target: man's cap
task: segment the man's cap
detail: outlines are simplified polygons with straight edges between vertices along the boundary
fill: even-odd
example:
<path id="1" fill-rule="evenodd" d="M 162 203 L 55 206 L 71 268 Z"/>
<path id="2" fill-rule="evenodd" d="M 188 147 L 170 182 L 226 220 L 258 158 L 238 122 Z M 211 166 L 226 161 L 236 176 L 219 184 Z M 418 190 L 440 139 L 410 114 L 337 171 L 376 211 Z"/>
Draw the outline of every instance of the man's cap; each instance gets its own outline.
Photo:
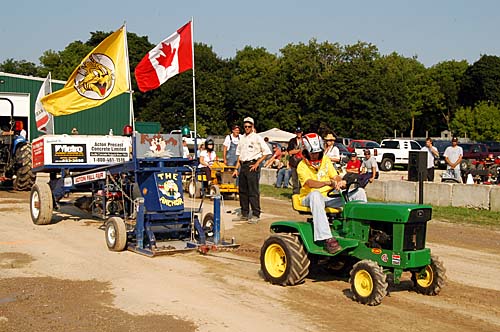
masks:
<path id="1" fill-rule="evenodd" d="M 240 129 L 239 125 L 235 124 L 233 126 L 232 124 L 231 130 L 233 130 L 237 128 Z"/>
<path id="2" fill-rule="evenodd" d="M 356 152 L 352 152 L 351 155 L 351 157 L 356 156 L 357 156 L 357 153 Z"/>
<path id="3" fill-rule="evenodd" d="M 243 122 L 245 123 L 247 122 L 252 124 L 253 126 L 254 122 L 253 118 L 249 117 L 245 117 Z"/>
<path id="4" fill-rule="evenodd" d="M 458 138 L 457 137 L 453 137 L 452 140 L 452 142 L 458 142 Z"/>
<path id="5" fill-rule="evenodd" d="M 363 150 L 364 154 L 371 154 L 370 150 L 369 149 L 365 149 Z"/>
<path id="6" fill-rule="evenodd" d="M 298 127 L 295 129 L 295 133 L 301 133 L 304 131 L 300 128 L 302 127 Z"/>

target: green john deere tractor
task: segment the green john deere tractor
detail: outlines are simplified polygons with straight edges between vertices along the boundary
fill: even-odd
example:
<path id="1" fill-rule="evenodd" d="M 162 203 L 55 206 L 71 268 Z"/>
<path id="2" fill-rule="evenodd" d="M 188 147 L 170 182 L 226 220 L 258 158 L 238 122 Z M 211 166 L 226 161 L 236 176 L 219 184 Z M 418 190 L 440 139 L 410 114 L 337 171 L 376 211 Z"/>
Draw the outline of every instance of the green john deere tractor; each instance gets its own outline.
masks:
<path id="1" fill-rule="evenodd" d="M 307 222 L 287 221 L 274 222 L 271 226 L 271 235 L 265 241 L 261 249 L 260 263 L 264 278 L 271 283 L 286 286 L 296 285 L 304 281 L 312 264 L 326 264 L 333 273 L 350 275 L 349 280 L 354 299 L 362 304 L 378 305 L 387 294 L 388 284 L 388 275 L 392 275 L 394 284 L 399 284 L 403 272 L 410 271 L 416 292 L 427 295 L 438 295 L 445 282 L 445 269 L 436 256 L 432 255 L 430 249 L 425 247 L 427 223 L 431 218 L 432 206 L 420 204 L 377 203 L 350 201 L 345 190 L 342 195 L 347 202 L 342 210 L 326 208 L 332 231 L 343 249 L 333 255 L 327 252 L 323 245 L 313 241 L 313 227 L 312 218 L 308 218 Z M 310 214 L 310 209 L 300 205 L 299 195 L 294 195 L 292 201 L 294 209 L 303 214 Z"/>

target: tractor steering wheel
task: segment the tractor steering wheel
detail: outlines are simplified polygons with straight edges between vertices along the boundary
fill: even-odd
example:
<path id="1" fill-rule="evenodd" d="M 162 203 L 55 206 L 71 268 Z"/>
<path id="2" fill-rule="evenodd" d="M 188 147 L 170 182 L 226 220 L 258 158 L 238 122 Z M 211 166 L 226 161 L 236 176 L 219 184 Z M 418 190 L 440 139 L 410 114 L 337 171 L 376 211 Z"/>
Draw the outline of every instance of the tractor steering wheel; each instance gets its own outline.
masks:
<path id="1" fill-rule="evenodd" d="M 332 188 L 329 192 L 328 190 L 327 196 L 330 198 L 335 198 L 342 197 L 345 203 L 349 202 L 349 194 L 350 190 L 351 192 L 356 190 L 359 188 L 359 184 L 356 180 L 355 182 L 347 183 L 347 187 L 345 189 L 341 189 L 340 191 L 334 188 Z M 353 187 L 353 189 L 350 188 Z"/>

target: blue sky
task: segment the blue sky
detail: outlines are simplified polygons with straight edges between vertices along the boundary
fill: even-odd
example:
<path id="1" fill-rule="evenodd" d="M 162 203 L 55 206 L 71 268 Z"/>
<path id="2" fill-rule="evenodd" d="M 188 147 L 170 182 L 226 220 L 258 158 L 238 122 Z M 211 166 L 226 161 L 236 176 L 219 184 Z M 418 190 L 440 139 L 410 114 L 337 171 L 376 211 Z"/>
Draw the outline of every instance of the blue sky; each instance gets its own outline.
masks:
<path id="1" fill-rule="evenodd" d="M 382 55 L 396 52 L 406 57 L 417 56 L 418 60 L 428 67 L 445 60 L 465 60 L 472 64 L 483 54 L 500 56 L 500 1 L 488 0 L 467 1 L 463 0 L 417 0 L 341 1 L 331 0 L 289 1 L 255 0 L 250 1 L 224 0 L 170 1 L 166 0 L 78 1 L 59 0 L 43 1 L 16 0 L 3 2 L 0 8 L 0 63 L 9 58 L 38 62 L 38 58 L 47 50 L 61 51 L 74 40 L 87 41 L 93 31 L 114 31 L 126 20 L 128 31 L 147 37 L 151 43 L 156 44 L 194 17 L 194 41 L 211 45 L 216 54 L 223 58 L 235 57 L 236 52 L 247 45 L 266 48 L 269 52 L 278 53 L 280 48 L 290 43 L 308 42 L 312 37 L 320 41 L 338 42 L 343 45 L 364 41 L 376 45 Z"/>

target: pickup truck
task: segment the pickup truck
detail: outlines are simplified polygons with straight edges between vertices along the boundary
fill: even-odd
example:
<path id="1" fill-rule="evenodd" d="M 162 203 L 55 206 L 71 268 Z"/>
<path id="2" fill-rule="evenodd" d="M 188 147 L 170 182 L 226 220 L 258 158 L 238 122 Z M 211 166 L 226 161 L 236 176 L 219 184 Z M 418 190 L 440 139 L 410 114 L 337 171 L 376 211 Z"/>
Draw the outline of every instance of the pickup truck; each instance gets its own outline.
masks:
<path id="1" fill-rule="evenodd" d="M 183 137 L 186 141 L 189 149 L 193 149 L 194 148 L 194 144 L 195 138 L 194 140 L 195 134 L 195 132 L 191 130 L 189 136 L 183 135 Z M 204 143 L 206 139 L 205 138 L 201 138 L 199 134 L 196 134 L 197 139 L 197 143 L 198 147 L 199 145 Z M 180 134 L 182 133 L 181 130 L 173 130 L 169 133 L 172 134 Z"/>
<path id="2" fill-rule="evenodd" d="M 488 159 L 494 160 L 500 153 L 500 152 L 496 152 L 490 151 L 487 145 L 483 143 L 460 143 L 458 144 L 463 150 L 463 155 L 461 165 L 460 165 L 462 170 L 466 170 L 472 168 L 472 165 L 477 161 L 484 161 Z"/>
<path id="3" fill-rule="evenodd" d="M 389 171 L 393 169 L 394 165 L 408 165 L 409 155 L 409 151 L 417 151 L 421 150 L 421 147 L 416 141 L 407 139 L 386 139 L 381 142 L 380 146 L 374 154 L 377 162 L 381 171 Z"/>

